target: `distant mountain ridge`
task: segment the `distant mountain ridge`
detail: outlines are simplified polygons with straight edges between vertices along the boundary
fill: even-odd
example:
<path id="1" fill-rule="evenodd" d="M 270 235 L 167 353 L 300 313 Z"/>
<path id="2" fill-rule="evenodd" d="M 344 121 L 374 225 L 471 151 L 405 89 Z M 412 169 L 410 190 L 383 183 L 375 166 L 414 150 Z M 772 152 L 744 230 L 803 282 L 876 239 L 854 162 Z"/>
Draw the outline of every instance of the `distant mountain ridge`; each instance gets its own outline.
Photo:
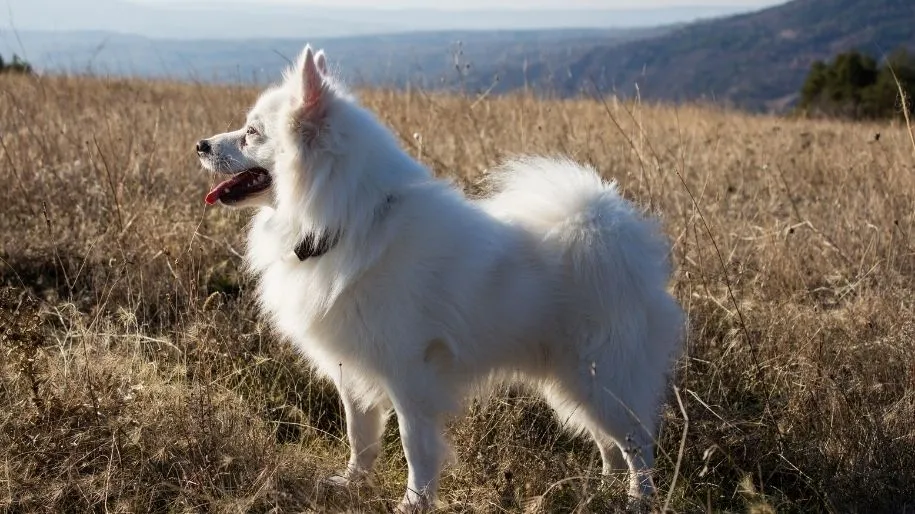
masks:
<path id="1" fill-rule="evenodd" d="M 575 29 L 417 32 L 346 37 L 295 39 L 191 40 L 161 39 L 99 31 L 63 32 L 26 31 L 13 34 L 0 34 L 0 54 L 8 56 L 14 52 L 24 56 L 40 70 L 55 72 L 108 74 L 226 82 L 259 83 L 275 80 L 282 69 L 299 52 L 306 41 L 326 49 L 333 65 L 341 68 L 347 81 L 354 85 L 404 86 L 408 83 L 425 88 L 455 87 L 460 81 L 455 65 L 461 63 L 461 73 L 473 77 L 485 76 L 479 70 L 501 69 L 526 60 L 531 62 L 552 61 L 558 55 L 576 58 L 585 54 L 591 48 L 656 36 L 676 27 L 621 29 Z"/>
<path id="2" fill-rule="evenodd" d="M 900 46 L 915 47 L 915 3 L 910 0 L 796 0 L 753 13 L 691 24 L 650 39 L 591 48 L 578 58 L 568 62 L 558 74 L 554 64 L 539 62 L 523 71 L 519 65 L 502 71 L 501 91 L 511 89 L 524 80 L 535 80 L 544 88 L 565 95 L 594 91 L 594 86 L 626 96 L 634 95 L 636 83 L 642 98 L 671 101 L 709 99 L 753 110 L 781 110 L 793 102 L 813 61 L 831 58 L 838 53 L 854 49 L 879 57 Z"/>
<path id="3" fill-rule="evenodd" d="M 273 80 L 306 40 L 327 48 L 333 64 L 341 67 L 349 84 L 403 87 L 408 84 L 434 89 L 460 88 L 497 93 L 528 87 L 562 96 L 601 92 L 631 97 L 637 91 L 643 99 L 654 101 L 710 100 L 756 111 L 781 111 L 793 104 L 812 62 L 853 48 L 878 57 L 900 46 L 915 47 L 915 0 L 798 0 L 746 14 L 652 28 L 455 31 L 438 31 L 345 37 L 313 36 L 299 39 L 195 40 L 160 39 L 100 32 L 57 33 L 24 31 L 15 36 L 0 31 L 0 54 L 7 55 L 24 46 L 25 56 L 40 70 L 103 73 L 251 83 Z"/>

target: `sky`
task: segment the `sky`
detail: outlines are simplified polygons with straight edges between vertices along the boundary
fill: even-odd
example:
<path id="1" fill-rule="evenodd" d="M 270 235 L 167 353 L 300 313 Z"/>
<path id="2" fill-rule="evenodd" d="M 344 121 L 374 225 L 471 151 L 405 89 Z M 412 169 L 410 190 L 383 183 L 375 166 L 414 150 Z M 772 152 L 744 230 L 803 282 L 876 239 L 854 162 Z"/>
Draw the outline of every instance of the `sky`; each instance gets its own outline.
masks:
<path id="1" fill-rule="evenodd" d="M 381 1 L 359 0 L 175 0 L 0 0 L 0 40 L 7 33 L 25 30 L 58 32 L 87 31 L 102 31 L 156 38 L 189 39 L 293 38 L 306 36 L 315 38 L 429 30 L 486 29 L 611 28 L 655 26 L 747 11 L 779 3 L 775 0 L 394 0 Z"/>
<path id="2" fill-rule="evenodd" d="M 431 8 L 453 10 L 499 9 L 529 9 L 533 8 L 554 9 L 582 8 L 589 9 L 644 9 L 693 6 L 731 6 L 753 8 L 783 3 L 785 0 L 434 0 L 391 0 L 383 1 L 361 0 L 267 0 L 259 3 L 283 5 L 306 6 L 310 5 L 339 8 L 382 8 L 387 9 L 410 8 Z M 250 0 L 192 0 L 186 3 L 179 0 L 133 0 L 133 2 L 151 5 L 169 5 L 194 3 L 203 5 L 236 4 L 251 4 Z"/>

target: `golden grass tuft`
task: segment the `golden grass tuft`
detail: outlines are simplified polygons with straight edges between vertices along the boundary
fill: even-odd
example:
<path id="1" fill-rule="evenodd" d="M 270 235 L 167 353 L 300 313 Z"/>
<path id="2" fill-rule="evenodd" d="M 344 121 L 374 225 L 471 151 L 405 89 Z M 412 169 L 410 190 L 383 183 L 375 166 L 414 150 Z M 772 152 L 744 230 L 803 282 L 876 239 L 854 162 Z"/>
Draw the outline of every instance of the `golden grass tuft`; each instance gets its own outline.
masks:
<path id="1" fill-rule="evenodd" d="M 84 511 L 386 511 L 402 491 L 406 470 L 394 427 L 389 427 L 376 486 L 348 492 L 323 490 L 318 479 L 345 463 L 341 408 L 335 396 L 260 320 L 239 258 L 247 213 L 205 208 L 201 200 L 212 178 L 200 171 L 191 147 L 198 138 L 238 124 L 257 92 L 244 88 L 86 78 L 45 78 L 0 76 L 0 286 L 0 509 L 7 512 Z M 690 315 L 691 335 L 675 381 L 682 411 L 672 388 L 658 447 L 660 504 L 674 511 L 823 511 L 900 512 L 915 509 L 915 254 L 911 234 L 915 220 L 915 162 L 908 129 L 896 124 L 854 124 L 752 116 L 699 105 L 677 107 L 590 100 L 547 101 L 523 95 L 483 99 L 412 92 L 366 91 L 362 99 L 400 134 L 406 147 L 440 175 L 454 177 L 472 193 L 478 193 L 485 170 L 507 155 L 525 152 L 565 153 L 618 180 L 627 196 L 659 212 L 673 241 L 677 271 L 673 288 Z M 598 490 L 599 458 L 589 442 L 568 437 L 542 404 L 516 391 L 486 406 L 475 405 L 450 428 L 459 462 L 445 473 L 442 494 L 450 512 L 607 512 L 623 507 L 622 488 Z"/>

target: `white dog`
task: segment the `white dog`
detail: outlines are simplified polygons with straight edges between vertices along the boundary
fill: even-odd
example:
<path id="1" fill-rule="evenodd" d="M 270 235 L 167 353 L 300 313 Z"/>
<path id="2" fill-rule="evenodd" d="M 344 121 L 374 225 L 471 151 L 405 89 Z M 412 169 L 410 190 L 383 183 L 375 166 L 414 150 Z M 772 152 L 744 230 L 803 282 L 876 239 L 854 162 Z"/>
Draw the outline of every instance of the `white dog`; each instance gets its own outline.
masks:
<path id="1" fill-rule="evenodd" d="M 377 457 L 386 416 L 394 408 L 408 465 L 408 482 L 401 508 L 427 507 L 435 500 L 438 478 L 448 452 L 442 426 L 466 397 L 495 382 L 518 381 L 538 391 L 572 428 L 592 435 L 601 453 L 604 473 L 629 470 L 629 494 L 637 498 L 652 492 L 653 443 L 668 373 L 682 345 L 684 315 L 667 290 L 669 244 L 656 223 L 620 196 L 614 183 L 604 183 L 592 169 L 564 160 L 529 158 L 508 163 L 495 173 L 497 191 L 484 201 L 469 201 L 453 186 L 437 179 L 399 147 L 397 139 L 328 74 L 324 54 L 306 47 L 281 84 L 262 93 L 242 129 L 200 141 L 196 147 L 202 164 L 211 171 L 232 175 L 207 195 L 207 203 L 260 207 L 248 235 L 247 261 L 259 279 L 258 298 L 272 325 L 336 385 L 344 405 L 351 456 L 346 471 L 331 480 L 344 485 L 367 477 Z"/>

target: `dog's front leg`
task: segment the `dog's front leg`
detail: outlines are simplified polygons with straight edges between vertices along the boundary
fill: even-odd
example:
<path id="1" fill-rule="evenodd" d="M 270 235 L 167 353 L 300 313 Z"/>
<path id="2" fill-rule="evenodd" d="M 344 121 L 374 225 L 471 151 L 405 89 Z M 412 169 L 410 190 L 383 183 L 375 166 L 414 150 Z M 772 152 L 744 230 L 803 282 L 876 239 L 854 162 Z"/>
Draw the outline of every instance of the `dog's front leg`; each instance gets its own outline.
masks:
<path id="1" fill-rule="evenodd" d="M 443 436 L 444 427 L 439 414 L 425 411 L 413 405 L 398 405 L 395 401 L 401 438 L 408 466 L 407 490 L 398 509 L 401 512 L 409 512 L 424 511 L 432 507 L 436 496 L 439 476 L 447 451 Z"/>
<path id="2" fill-rule="evenodd" d="M 355 401 L 351 394 L 341 389 L 340 394 L 344 405 L 347 435 L 351 453 L 347 468 L 342 475 L 329 478 L 333 484 L 344 486 L 359 482 L 368 478 L 381 449 L 381 439 L 388 413 L 389 406 L 376 404 L 366 408 Z"/>

